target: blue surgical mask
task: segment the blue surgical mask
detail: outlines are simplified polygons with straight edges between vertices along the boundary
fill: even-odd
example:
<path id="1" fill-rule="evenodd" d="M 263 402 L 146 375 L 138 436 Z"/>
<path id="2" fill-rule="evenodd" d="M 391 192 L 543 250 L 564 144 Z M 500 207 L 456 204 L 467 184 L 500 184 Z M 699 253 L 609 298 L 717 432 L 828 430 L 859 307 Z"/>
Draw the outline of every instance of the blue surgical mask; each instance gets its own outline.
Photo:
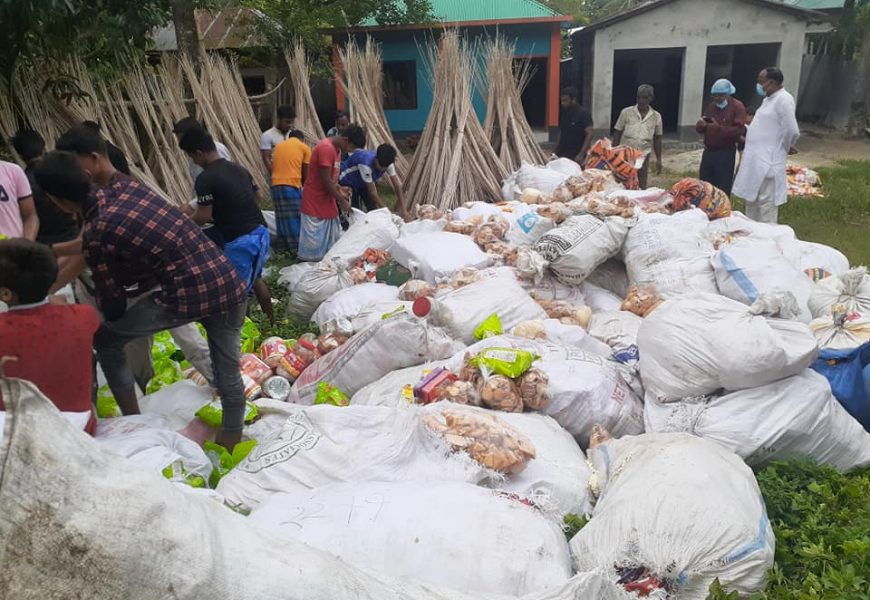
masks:
<path id="1" fill-rule="evenodd" d="M 766 91 L 763 86 L 759 83 L 757 83 L 756 86 L 756 91 L 759 96 L 767 96 Z"/>
<path id="2" fill-rule="evenodd" d="M 727 98 L 726 100 L 723 100 L 715 105 L 720 109 L 724 109 L 727 107 L 728 103 Z"/>

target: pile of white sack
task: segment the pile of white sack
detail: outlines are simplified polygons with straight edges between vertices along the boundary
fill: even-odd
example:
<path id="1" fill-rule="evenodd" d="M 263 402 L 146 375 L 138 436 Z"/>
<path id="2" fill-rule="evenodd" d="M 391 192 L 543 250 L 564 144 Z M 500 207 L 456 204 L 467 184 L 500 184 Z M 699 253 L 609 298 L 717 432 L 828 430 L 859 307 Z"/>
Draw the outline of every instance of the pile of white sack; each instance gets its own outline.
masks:
<path id="1" fill-rule="evenodd" d="M 17 540 L 0 546 L 0 579 L 12 598 L 44 598 L 75 588 L 81 597 L 184 598 L 293 598 L 443 600 L 517 598 L 543 600 L 660 598 L 704 599 L 714 579 L 742 596 L 761 591 L 773 562 L 775 541 L 751 466 L 800 456 L 844 470 L 870 466 L 870 435 L 834 397 L 828 379 L 811 369 L 821 349 L 850 349 L 870 341 L 870 278 L 833 248 L 798 240 L 790 227 L 756 224 L 738 213 L 712 222 L 697 208 L 669 215 L 666 196 L 627 192 L 601 172 L 584 175 L 567 160 L 544 167 L 524 166 L 505 182 L 506 202 L 496 205 L 474 202 L 446 214 L 419 206 L 416 220 L 402 224 L 385 210 L 356 214 L 351 226 L 320 264 L 294 264 L 280 274 L 295 318 L 348 334 L 297 376 L 287 401 L 255 399 L 258 416 L 244 431 L 245 455 L 216 455 L 193 413 L 212 398 L 209 391 L 184 380 L 142 400 L 143 415 L 101 421 L 94 439 L 72 429 L 33 386 L 13 379 L 0 383 L 7 413 L 0 453 L 0 538 Z M 563 532 L 566 515 L 588 516 L 588 523 L 568 541 Z M 401 286 L 380 282 L 382 272 L 405 274 Z M 324 400 L 327 388 L 348 401 Z"/>

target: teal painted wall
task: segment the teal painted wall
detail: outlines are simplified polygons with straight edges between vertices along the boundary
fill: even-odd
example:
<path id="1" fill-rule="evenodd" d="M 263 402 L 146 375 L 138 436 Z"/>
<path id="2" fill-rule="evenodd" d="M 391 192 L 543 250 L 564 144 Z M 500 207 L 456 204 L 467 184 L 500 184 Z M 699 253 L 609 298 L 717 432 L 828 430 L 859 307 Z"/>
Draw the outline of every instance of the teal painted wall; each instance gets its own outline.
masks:
<path id="1" fill-rule="evenodd" d="M 429 45 L 437 43 L 439 31 L 418 31 L 372 32 L 372 36 L 381 46 L 384 61 L 411 60 L 416 61 L 417 87 L 417 108 L 404 110 L 385 110 L 389 126 L 394 133 L 417 133 L 423 130 L 431 108 L 433 97 L 432 79 L 426 64 Z M 529 24 L 497 27 L 482 27 L 462 28 L 462 33 L 473 43 L 500 34 L 516 46 L 515 52 L 516 56 L 549 56 L 552 24 Z M 475 110 L 481 122 L 485 117 L 485 98 L 476 90 L 473 100 Z M 365 35 L 357 36 L 358 41 L 364 43 Z"/>

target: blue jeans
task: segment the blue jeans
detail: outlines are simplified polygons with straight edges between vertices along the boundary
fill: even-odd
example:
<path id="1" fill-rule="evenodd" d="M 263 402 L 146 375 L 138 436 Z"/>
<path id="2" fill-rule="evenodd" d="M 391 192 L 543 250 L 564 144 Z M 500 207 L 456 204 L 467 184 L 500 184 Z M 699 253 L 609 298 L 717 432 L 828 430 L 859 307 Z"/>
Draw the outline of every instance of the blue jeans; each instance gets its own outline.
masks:
<path id="1" fill-rule="evenodd" d="M 134 393 L 136 383 L 124 350 L 127 342 L 168 329 L 173 329 L 194 321 L 158 305 L 151 296 L 143 299 L 131 306 L 120 319 L 102 324 L 94 336 L 94 347 L 110 388 L 114 395 Z M 214 373 L 215 385 L 220 393 L 223 410 L 223 430 L 229 432 L 242 431 L 245 406 L 244 387 L 239 370 L 240 350 L 240 334 L 246 312 L 246 300 L 224 313 L 209 316 L 199 320 L 205 329 Z"/>

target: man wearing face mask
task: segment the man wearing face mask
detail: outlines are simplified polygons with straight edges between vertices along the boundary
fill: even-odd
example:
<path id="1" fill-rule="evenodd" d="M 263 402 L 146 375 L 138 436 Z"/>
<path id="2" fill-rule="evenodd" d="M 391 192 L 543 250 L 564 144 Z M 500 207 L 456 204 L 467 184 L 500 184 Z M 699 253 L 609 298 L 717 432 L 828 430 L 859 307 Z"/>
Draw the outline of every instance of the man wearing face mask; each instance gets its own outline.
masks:
<path id="1" fill-rule="evenodd" d="M 745 132 L 746 109 L 742 102 L 732 97 L 737 90 L 728 79 L 720 79 L 713 84 L 711 91 L 712 101 L 707 107 L 702 117 L 696 124 L 696 131 L 704 135 L 705 149 L 701 161 L 699 178 L 710 183 L 730 195 L 734 178 L 737 144 Z"/>
<path id="2" fill-rule="evenodd" d="M 788 154 L 793 153 L 793 147 L 800 135 L 799 127 L 795 115 L 795 99 L 783 87 L 783 73 L 777 67 L 768 67 L 759 73 L 756 92 L 764 98 L 747 130 L 745 151 L 733 187 L 733 195 L 745 199 L 747 216 L 759 222 L 777 223 L 779 207 L 788 201 L 787 189 L 786 162 Z"/>

